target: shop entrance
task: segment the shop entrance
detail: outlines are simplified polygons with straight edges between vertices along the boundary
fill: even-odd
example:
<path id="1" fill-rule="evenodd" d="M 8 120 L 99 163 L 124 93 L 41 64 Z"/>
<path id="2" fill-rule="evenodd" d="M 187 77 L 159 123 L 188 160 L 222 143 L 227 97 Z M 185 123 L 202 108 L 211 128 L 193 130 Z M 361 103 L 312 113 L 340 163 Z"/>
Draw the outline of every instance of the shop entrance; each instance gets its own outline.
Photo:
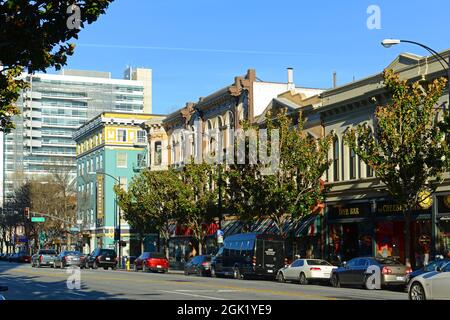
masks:
<path id="1" fill-rule="evenodd" d="M 399 260 L 403 263 L 405 263 L 405 250 L 404 221 L 385 221 L 381 222 L 377 222 L 375 231 L 376 237 L 376 256 L 391 257 Z M 410 256 L 411 264 L 414 269 L 420 268 L 429 262 L 430 258 L 431 240 L 431 220 L 417 220 L 411 222 L 410 235 L 411 240 L 410 245 Z"/>

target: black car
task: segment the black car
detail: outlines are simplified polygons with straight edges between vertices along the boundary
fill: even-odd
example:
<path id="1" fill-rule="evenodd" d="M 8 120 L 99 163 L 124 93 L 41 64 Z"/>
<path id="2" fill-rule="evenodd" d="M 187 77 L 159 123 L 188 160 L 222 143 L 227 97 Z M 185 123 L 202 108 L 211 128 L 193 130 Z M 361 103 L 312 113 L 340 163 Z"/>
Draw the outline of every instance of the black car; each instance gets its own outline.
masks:
<path id="1" fill-rule="evenodd" d="M 54 267 L 57 268 L 64 268 L 67 266 L 76 266 L 80 267 L 81 265 L 81 253 L 77 251 L 62 251 L 54 260 Z"/>
<path id="2" fill-rule="evenodd" d="M 392 286 L 404 286 L 406 283 L 406 276 L 411 270 L 396 260 L 391 258 L 373 257 L 357 257 L 347 262 L 343 262 L 342 266 L 332 271 L 331 280 L 331 284 L 335 287 L 339 287 L 342 285 L 361 286 L 367 289 L 379 289 L 383 286 L 391 285 Z"/>
<path id="3" fill-rule="evenodd" d="M 184 270 L 184 274 L 187 275 L 192 274 L 196 274 L 200 276 L 209 275 L 211 275 L 211 256 L 209 255 L 202 255 L 191 258 L 185 265 Z"/>
<path id="4" fill-rule="evenodd" d="M 236 279 L 243 279 L 246 277 L 261 277 L 275 279 L 279 269 L 285 267 L 285 242 L 280 236 L 265 234 L 248 233 L 233 235 L 226 238 L 223 245 L 212 259 L 211 264 L 211 274 L 213 277 L 222 276 L 232 276 Z"/>
<path id="5" fill-rule="evenodd" d="M 439 260 L 436 260 L 431 262 L 425 266 L 408 274 L 407 277 L 407 283 L 409 284 L 411 280 L 415 277 L 425 273 L 433 271 L 438 271 L 436 270 L 449 262 L 450 262 L 450 259 L 443 259 Z"/>
<path id="6" fill-rule="evenodd" d="M 115 250 L 111 249 L 107 249 L 97 248 L 85 259 L 85 268 L 89 269 L 90 268 L 96 269 L 102 266 L 106 271 L 109 267 L 114 270 L 117 268 L 117 255 Z"/>

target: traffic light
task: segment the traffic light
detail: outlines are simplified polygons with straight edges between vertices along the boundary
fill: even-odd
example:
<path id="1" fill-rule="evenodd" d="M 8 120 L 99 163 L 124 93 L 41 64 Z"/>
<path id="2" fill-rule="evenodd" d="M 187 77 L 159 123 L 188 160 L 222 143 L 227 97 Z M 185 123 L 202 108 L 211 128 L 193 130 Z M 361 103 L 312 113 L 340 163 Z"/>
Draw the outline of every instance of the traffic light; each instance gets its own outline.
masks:
<path id="1" fill-rule="evenodd" d="M 120 240 L 120 230 L 119 228 L 115 228 L 114 233 L 114 240 L 116 241 Z"/>
<path id="2" fill-rule="evenodd" d="M 24 210 L 24 212 L 25 218 L 30 219 L 30 211 L 29 207 L 25 207 Z"/>

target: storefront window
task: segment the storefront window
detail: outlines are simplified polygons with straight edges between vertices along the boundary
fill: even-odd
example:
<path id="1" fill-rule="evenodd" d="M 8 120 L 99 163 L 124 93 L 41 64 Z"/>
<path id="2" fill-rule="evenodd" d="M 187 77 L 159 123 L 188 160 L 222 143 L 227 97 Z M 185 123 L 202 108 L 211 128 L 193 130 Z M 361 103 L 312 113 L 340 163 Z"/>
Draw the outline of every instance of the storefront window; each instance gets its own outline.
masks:
<path id="1" fill-rule="evenodd" d="M 441 219 L 438 222 L 437 234 L 438 250 L 437 254 L 442 255 L 447 258 L 450 258 L 450 220 Z"/>

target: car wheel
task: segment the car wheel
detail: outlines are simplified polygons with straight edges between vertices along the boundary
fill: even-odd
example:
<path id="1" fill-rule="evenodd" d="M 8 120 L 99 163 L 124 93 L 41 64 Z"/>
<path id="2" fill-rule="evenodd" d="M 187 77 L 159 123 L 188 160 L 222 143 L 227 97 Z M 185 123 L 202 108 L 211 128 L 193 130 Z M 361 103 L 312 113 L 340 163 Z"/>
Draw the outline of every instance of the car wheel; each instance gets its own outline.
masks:
<path id="1" fill-rule="evenodd" d="M 144 263 L 142 268 L 143 272 L 148 272 L 149 271 L 148 268 L 145 263 Z"/>
<path id="2" fill-rule="evenodd" d="M 98 269 L 98 265 L 96 261 L 94 261 L 92 268 L 94 269 Z"/>
<path id="3" fill-rule="evenodd" d="M 211 277 L 216 278 L 217 276 L 216 272 L 215 267 L 211 267 Z"/>
<path id="4" fill-rule="evenodd" d="M 375 288 L 372 285 L 372 279 L 368 276 L 367 276 L 364 281 L 364 283 L 363 287 L 368 290 L 372 290 Z"/>
<path id="5" fill-rule="evenodd" d="M 331 283 L 333 287 L 338 288 L 340 287 L 340 282 L 338 276 L 335 274 L 334 273 L 331 279 Z"/>
<path id="6" fill-rule="evenodd" d="M 138 269 L 136 264 L 133 265 L 133 270 L 134 272 L 138 272 Z"/>
<path id="7" fill-rule="evenodd" d="M 235 267 L 233 271 L 233 275 L 234 279 L 242 279 L 242 277 L 240 271 L 238 267 Z"/>
<path id="8" fill-rule="evenodd" d="M 278 281 L 282 283 L 285 283 L 286 281 L 286 280 L 283 273 L 281 272 L 279 272 L 278 275 Z"/>
<path id="9" fill-rule="evenodd" d="M 412 300 L 426 300 L 425 292 L 422 286 L 419 282 L 416 282 L 412 284 L 409 291 L 409 299 Z"/>
<path id="10" fill-rule="evenodd" d="M 299 283 L 302 285 L 307 285 L 308 283 L 308 279 L 307 279 L 305 274 L 302 272 L 299 276 Z"/>
<path id="11" fill-rule="evenodd" d="M 203 276 L 203 273 L 201 269 L 198 269 L 197 271 L 197 275 L 201 277 Z"/>
<path id="12" fill-rule="evenodd" d="M 108 267 L 103 267 L 104 270 L 108 270 Z"/>

